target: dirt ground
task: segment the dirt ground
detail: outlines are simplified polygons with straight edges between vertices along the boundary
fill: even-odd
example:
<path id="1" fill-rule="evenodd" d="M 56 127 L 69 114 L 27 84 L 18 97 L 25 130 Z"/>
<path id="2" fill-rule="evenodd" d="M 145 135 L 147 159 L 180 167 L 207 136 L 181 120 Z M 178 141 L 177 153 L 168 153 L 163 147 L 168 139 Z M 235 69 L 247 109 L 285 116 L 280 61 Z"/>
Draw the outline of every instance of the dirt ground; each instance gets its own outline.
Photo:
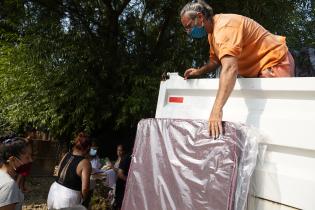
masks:
<path id="1" fill-rule="evenodd" d="M 23 195 L 25 195 L 25 199 L 23 207 L 23 210 L 47 210 L 47 205 L 46 203 L 49 189 L 54 180 L 54 177 L 28 177 L 26 181 L 26 187 L 30 190 Z"/>
<path id="2" fill-rule="evenodd" d="M 25 193 L 25 199 L 24 204 L 22 209 L 25 210 L 47 210 L 47 198 L 50 186 L 54 182 L 55 178 L 53 177 L 28 177 L 26 181 L 26 186 L 30 191 Z M 105 188 L 101 187 L 101 183 L 97 183 L 96 189 L 93 195 L 91 203 L 91 210 L 108 210 L 110 209 L 108 203 L 106 199 L 104 199 Z"/>

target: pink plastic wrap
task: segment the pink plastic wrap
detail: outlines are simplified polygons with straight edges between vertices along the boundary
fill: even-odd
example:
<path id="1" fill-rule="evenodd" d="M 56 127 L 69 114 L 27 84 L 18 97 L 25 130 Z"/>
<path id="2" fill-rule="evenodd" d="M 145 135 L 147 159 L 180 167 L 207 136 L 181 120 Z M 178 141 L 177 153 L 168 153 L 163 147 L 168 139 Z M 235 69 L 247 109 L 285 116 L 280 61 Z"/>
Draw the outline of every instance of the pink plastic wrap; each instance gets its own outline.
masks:
<path id="1" fill-rule="evenodd" d="M 209 137 L 208 126 L 208 122 L 201 120 L 148 119 L 139 121 L 132 160 L 129 172 L 123 205 L 121 209 L 128 210 L 189 210 L 193 209 L 200 210 L 206 209 L 213 210 L 221 210 L 244 209 L 246 204 L 246 200 L 251 176 L 255 166 L 257 153 L 257 144 L 255 140 L 256 136 L 251 134 L 246 127 L 228 122 L 224 123 L 224 134 L 215 140 Z"/>

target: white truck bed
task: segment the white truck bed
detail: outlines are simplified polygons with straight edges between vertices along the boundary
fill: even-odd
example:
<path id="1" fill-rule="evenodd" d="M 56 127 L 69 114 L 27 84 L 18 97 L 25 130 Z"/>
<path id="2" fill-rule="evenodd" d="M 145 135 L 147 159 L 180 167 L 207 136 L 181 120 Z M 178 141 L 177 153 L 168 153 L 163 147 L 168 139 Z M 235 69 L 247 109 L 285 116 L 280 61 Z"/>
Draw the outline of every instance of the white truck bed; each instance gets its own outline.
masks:
<path id="1" fill-rule="evenodd" d="M 238 79 L 233 92 L 224 108 L 223 121 L 241 122 L 258 128 L 266 138 L 267 149 L 262 162 L 256 167 L 255 182 L 255 198 L 254 207 L 249 205 L 248 209 L 271 210 L 300 209 L 315 210 L 315 201 L 313 193 L 315 187 L 315 78 L 307 78 L 267 78 Z M 156 118 L 199 119 L 208 119 L 215 98 L 219 83 L 219 79 L 193 79 L 185 80 L 176 73 L 169 73 L 170 79 L 161 82 L 156 114 Z"/>

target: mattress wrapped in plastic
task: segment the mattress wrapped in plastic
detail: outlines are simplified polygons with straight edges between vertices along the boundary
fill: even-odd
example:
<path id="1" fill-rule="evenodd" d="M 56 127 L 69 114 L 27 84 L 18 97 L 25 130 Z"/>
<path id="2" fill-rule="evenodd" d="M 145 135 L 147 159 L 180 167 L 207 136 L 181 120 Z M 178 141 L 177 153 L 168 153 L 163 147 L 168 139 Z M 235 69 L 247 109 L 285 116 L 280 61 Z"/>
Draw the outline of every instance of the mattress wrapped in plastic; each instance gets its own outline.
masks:
<path id="1" fill-rule="evenodd" d="M 257 142 L 260 137 L 257 133 L 244 125 L 227 122 L 223 123 L 224 133 L 218 139 L 214 139 L 209 136 L 208 127 L 208 122 L 203 120 L 150 119 L 140 120 L 138 125 L 136 138 L 125 193 L 122 209 L 127 210 L 228 210 L 236 209 L 240 210 L 245 208 L 251 176 L 255 167 L 258 148 Z"/>

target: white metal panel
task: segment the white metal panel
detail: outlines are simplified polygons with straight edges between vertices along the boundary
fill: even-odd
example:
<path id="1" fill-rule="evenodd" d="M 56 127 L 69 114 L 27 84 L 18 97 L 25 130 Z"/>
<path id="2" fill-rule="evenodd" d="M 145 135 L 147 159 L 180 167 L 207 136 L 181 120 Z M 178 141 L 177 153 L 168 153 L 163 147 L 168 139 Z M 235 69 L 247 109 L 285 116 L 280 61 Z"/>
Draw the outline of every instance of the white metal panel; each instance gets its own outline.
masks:
<path id="1" fill-rule="evenodd" d="M 315 199 L 312 199 L 312 192 L 315 188 L 315 140 L 314 136 L 315 124 L 315 78 L 253 78 L 251 79 L 238 79 L 233 92 L 224 108 L 223 120 L 228 121 L 241 122 L 258 128 L 266 137 L 268 147 L 263 164 L 258 166 L 256 170 L 256 192 L 258 197 L 284 204 L 290 206 L 302 209 L 315 209 Z M 161 82 L 156 114 L 156 118 L 204 119 L 208 119 L 216 94 L 219 82 L 218 79 L 195 79 L 185 80 L 176 73 L 170 73 L 170 79 Z M 184 101 L 169 102 L 170 97 L 176 97 Z M 262 207 L 258 209 L 268 209 Z"/>
<path id="2" fill-rule="evenodd" d="M 248 205 L 248 210 L 259 209 L 277 210 L 298 210 L 297 208 L 291 207 L 274 202 L 267 200 L 258 198 L 254 198 L 254 199 L 250 205 Z"/>

